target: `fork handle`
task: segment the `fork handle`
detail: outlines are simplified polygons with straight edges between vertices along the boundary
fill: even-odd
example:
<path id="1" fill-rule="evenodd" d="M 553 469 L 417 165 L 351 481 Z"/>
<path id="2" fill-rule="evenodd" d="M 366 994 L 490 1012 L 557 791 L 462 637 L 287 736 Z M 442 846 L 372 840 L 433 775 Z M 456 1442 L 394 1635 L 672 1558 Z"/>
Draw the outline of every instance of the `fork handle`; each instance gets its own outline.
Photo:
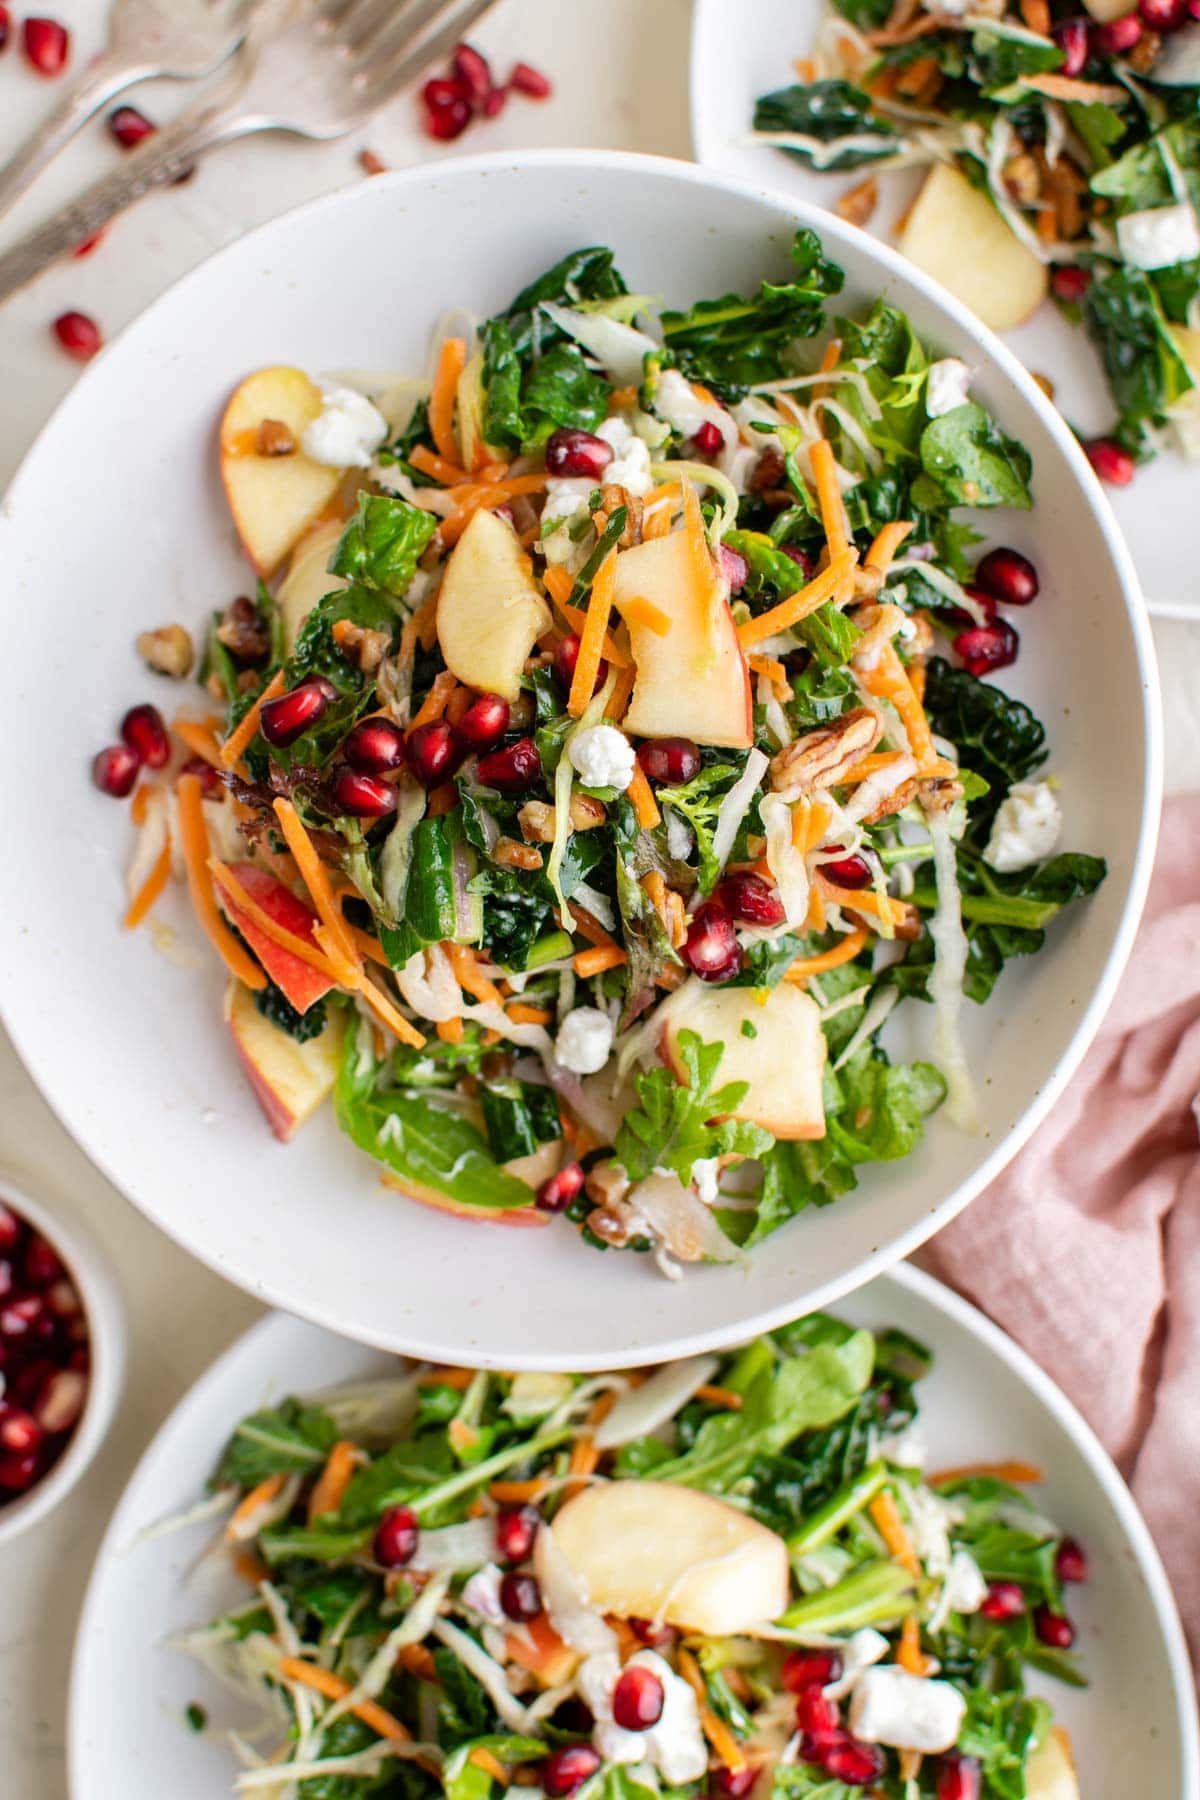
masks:
<path id="1" fill-rule="evenodd" d="M 47 117 L 29 136 L 0 169 L 0 215 L 4 214 L 45 166 L 98 111 L 125 89 L 153 72 L 152 66 L 116 52 L 105 52 L 91 67 L 81 79 L 70 86 Z"/>

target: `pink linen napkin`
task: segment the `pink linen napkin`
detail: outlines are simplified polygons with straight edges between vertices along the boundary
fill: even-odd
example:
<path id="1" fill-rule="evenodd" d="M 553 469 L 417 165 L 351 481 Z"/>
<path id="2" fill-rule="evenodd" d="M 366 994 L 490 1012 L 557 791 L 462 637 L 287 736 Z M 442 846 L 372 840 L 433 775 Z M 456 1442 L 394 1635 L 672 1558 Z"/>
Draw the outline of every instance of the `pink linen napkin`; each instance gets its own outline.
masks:
<path id="1" fill-rule="evenodd" d="M 1076 1077 L 1025 1149 L 990 1189 L 927 1247 L 921 1262 L 976 1303 L 1026 1348 L 1081 1409 L 1129 1481 L 1163 1557 L 1198 1664 L 1200 1660 L 1200 954 L 1200 794 L 1174 798 L 1165 809 L 1158 858 L 1143 922 L 1115 1001 Z"/>

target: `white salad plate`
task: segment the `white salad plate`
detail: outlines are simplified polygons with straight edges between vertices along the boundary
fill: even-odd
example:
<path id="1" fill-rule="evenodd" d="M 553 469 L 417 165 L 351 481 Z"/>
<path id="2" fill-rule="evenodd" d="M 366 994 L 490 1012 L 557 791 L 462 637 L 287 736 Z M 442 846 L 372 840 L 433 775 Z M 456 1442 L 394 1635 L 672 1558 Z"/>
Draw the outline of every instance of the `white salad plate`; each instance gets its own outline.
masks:
<path id="1" fill-rule="evenodd" d="M 821 208 L 831 208 L 841 193 L 863 179 L 865 170 L 823 174 L 751 135 L 757 97 L 798 81 L 794 61 L 809 54 L 828 0 L 754 0 L 749 8 L 730 4 L 728 0 L 695 0 L 690 81 L 693 142 L 696 159 L 707 168 L 780 190 Z M 1151 612 L 1200 620 L 1200 577 L 1193 566 L 1194 514 L 1200 490 L 1200 469 L 1177 455 L 1167 452 L 1137 473 L 1130 487 L 1104 489 L 1131 549 Z M 1051 378 L 1062 414 L 1086 435 L 1097 435 L 1111 426 L 1112 410 L 1100 365 L 1083 331 L 1064 320 L 1048 300 L 1032 319 L 1003 339 L 1026 368 Z M 881 175 L 881 204 L 868 229 L 888 235 L 922 180 L 924 170 L 904 170 Z"/>
<path id="2" fill-rule="evenodd" d="M 1135 1794 L 1166 1800 L 1198 1800 L 1200 1789 L 1195 1711 L 1184 1638 L 1157 1552 L 1122 1479 L 1082 1418 L 1041 1370 L 980 1313 L 929 1277 L 902 1265 L 837 1308 L 858 1325 L 902 1327 L 934 1351 L 934 1373 L 920 1385 L 922 1433 L 934 1468 L 1017 1456 L 1047 1471 L 1037 1502 L 1087 1547 L 1093 1573 L 1088 1585 L 1070 1590 L 1070 1610 L 1091 1685 L 1084 1691 L 1040 1683 L 1073 1738 L 1086 1800 L 1128 1800 Z M 197 1554 L 214 1534 L 212 1521 L 139 1542 L 140 1534 L 194 1506 L 232 1428 L 255 1407 L 387 1370 L 388 1359 L 282 1315 L 271 1316 L 242 1336 L 185 1396 L 148 1449 L 118 1505 L 96 1561 L 79 1626 L 70 1691 L 69 1760 L 71 1800 L 113 1800 L 113 1795 L 170 1795 L 172 1800 L 216 1800 L 232 1791 L 233 1756 L 216 1735 L 194 1735 L 184 1720 L 189 1703 L 203 1705 L 214 1729 L 244 1721 L 246 1711 L 168 1640 L 244 1598 L 245 1588 L 214 1559 L 196 1566 Z"/>
<path id="3" fill-rule="evenodd" d="M 807 204 L 686 165 L 615 153 L 550 152 L 477 158 L 380 177 L 296 210 L 223 250 L 165 294 L 91 365 L 31 450 L 0 515 L 7 612 L 0 709 L 15 760 L 7 790 L 8 852 L 0 861 L 0 1007 L 20 1055 L 66 1126 L 117 1187 L 186 1249 L 258 1297 L 365 1342 L 462 1363 L 575 1369 L 682 1356 L 829 1303 L 918 1245 L 985 1187 L 1053 1104 L 1106 1011 L 1133 938 L 1150 871 L 1161 787 L 1160 722 L 1152 644 L 1131 561 L 1080 449 L 1016 359 L 953 301 L 884 247 Z M 870 1168 L 856 1193 L 794 1221 L 747 1261 L 662 1281 L 649 1257 L 592 1251 L 567 1224 L 520 1232 L 451 1217 L 397 1197 L 323 1112 L 285 1148 L 272 1139 L 222 1024 L 223 970 L 196 928 L 181 887 L 158 910 L 170 933 L 120 930 L 131 829 L 126 812 L 91 786 L 89 763 L 133 700 L 176 701 L 134 653 L 139 630 L 176 619 L 195 625 L 248 583 L 217 478 L 214 431 L 230 389 L 251 369 L 283 360 L 311 369 L 424 370 L 434 325 L 454 306 L 485 317 L 566 250 L 609 243 L 632 288 L 681 303 L 786 276 L 796 226 L 817 227 L 847 274 L 842 304 L 863 308 L 885 293 L 931 342 L 979 369 L 974 393 L 1033 454 L 1035 510 L 987 517 L 989 534 L 1029 552 L 1042 571 L 1043 597 L 1022 615 L 1023 654 L 1002 684 L 1030 702 L 1047 726 L 1070 847 L 1107 856 L 1110 874 L 1095 897 L 1070 909 L 1040 957 L 1009 966 L 987 1008 L 968 1007 L 967 1044 L 980 1086 L 981 1130 L 968 1135 L 937 1119 L 907 1161 Z M 902 1055 L 927 1050 L 930 1007 L 902 1008 L 888 1042 Z"/>

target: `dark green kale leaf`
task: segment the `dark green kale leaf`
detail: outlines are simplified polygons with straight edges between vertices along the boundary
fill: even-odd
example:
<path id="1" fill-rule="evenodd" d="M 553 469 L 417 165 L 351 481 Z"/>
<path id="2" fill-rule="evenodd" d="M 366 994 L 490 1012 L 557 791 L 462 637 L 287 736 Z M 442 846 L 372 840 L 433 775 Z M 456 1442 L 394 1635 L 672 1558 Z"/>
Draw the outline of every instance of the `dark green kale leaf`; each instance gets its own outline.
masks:
<path id="1" fill-rule="evenodd" d="M 898 139 L 893 127 L 873 111 L 871 97 L 845 80 L 820 80 L 805 85 L 797 84 L 760 96 L 754 111 L 754 129 L 761 132 L 797 134 L 815 140 L 818 145 L 830 146 L 845 138 L 860 140 L 830 158 L 802 145 L 782 145 L 785 153 L 824 172 L 854 169 L 893 153 Z M 870 7 L 876 0 L 859 0 L 860 7 Z M 876 139 L 875 147 L 864 146 L 862 139 Z"/>
<path id="2" fill-rule="evenodd" d="M 544 443 L 556 428 L 569 427 L 593 431 L 605 419 L 610 385 L 606 378 L 590 369 L 577 345 L 564 343 L 554 346 L 532 365 L 522 387 L 521 403 L 524 420 L 523 444 L 528 447 Z"/>
<path id="3" fill-rule="evenodd" d="M 264 1410 L 244 1418 L 235 1429 L 222 1454 L 212 1481 L 212 1486 L 235 1485 L 249 1490 L 271 1474 L 315 1474 L 321 1469 L 338 1434 L 334 1421 L 324 1410 L 290 1397 L 277 1408 Z"/>
<path id="4" fill-rule="evenodd" d="M 534 1154 L 543 1143 L 555 1140 L 561 1136 L 561 1126 L 556 1095 L 550 1087 L 515 1080 L 506 1082 L 490 1082 L 481 1087 L 479 1095 L 485 1129 L 493 1156 L 500 1163 Z"/>
<path id="5" fill-rule="evenodd" d="M 359 586 L 398 599 L 408 590 L 420 559 L 437 527 L 437 517 L 400 499 L 363 493 L 359 497 L 357 511 L 344 530 L 330 563 L 330 571 Z"/>
<path id="6" fill-rule="evenodd" d="M 928 664 L 924 705 L 934 731 L 956 745 L 962 766 L 987 780 L 990 792 L 971 806 L 968 829 L 971 842 L 983 848 L 996 813 L 1011 784 L 1028 779 L 1047 759 L 1045 728 L 1027 705 L 963 670 L 956 670 L 939 657 Z"/>
<path id="7" fill-rule="evenodd" d="M 301 1044 L 321 1034 L 327 1020 L 327 1006 L 325 1000 L 318 1000 L 302 1014 L 293 1006 L 275 983 L 268 981 L 266 986 L 254 995 L 256 1008 L 266 1019 Z"/>
<path id="8" fill-rule="evenodd" d="M 971 35 L 970 72 L 987 97 L 995 97 L 999 91 L 1019 81 L 1022 76 L 1044 73 L 1062 67 L 1063 55 L 1058 46 L 1044 38 L 1038 39 L 1018 37 L 979 25 Z"/>
<path id="9" fill-rule="evenodd" d="M 1033 502 L 1028 485 L 1033 463 L 1024 447 L 1004 434 L 979 404 L 967 402 L 929 422 L 920 435 L 919 450 L 924 476 L 913 483 L 912 494 L 919 505 L 929 508 L 944 504 L 978 507 L 1005 506 L 1027 510 Z"/>

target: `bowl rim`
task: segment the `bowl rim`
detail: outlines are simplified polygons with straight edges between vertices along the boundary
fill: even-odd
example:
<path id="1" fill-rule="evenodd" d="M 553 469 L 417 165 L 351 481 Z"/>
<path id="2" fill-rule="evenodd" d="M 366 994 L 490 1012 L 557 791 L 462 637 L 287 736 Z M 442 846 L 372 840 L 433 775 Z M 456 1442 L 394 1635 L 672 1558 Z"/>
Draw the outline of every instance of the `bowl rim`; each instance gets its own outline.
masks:
<path id="1" fill-rule="evenodd" d="M 1026 1350 L 969 1300 L 912 1264 L 900 1262 L 875 1279 L 893 1283 L 921 1299 L 975 1339 L 1011 1371 L 1070 1438 L 1112 1508 L 1137 1562 L 1166 1652 L 1171 1681 L 1184 1785 L 1174 1800 L 1200 1800 L 1200 1735 L 1188 1648 L 1176 1602 L 1158 1550 L 1134 1498 L 1103 1444 L 1076 1406 Z M 222 1381 L 230 1366 L 240 1360 L 258 1340 L 272 1337 L 284 1324 L 313 1322 L 272 1311 L 238 1334 L 183 1392 L 143 1446 L 117 1500 L 90 1569 L 72 1649 L 67 1698 L 67 1767 L 69 1791 L 77 1795 L 76 1771 L 84 1766 L 83 1722 L 79 1700 L 86 1638 L 95 1628 L 102 1571 L 146 1522 L 129 1516 L 135 1486 L 161 1438 L 174 1429 L 193 1400 Z"/>
<path id="2" fill-rule="evenodd" d="M 1146 606 L 1131 557 L 1095 474 L 1069 428 L 1015 355 L 957 299 L 871 234 L 787 192 L 681 160 L 619 150 L 539 149 L 483 153 L 417 164 L 320 196 L 282 213 L 224 246 L 173 283 L 113 338 L 110 351 L 212 270 L 247 254 L 247 247 L 265 254 L 273 233 L 356 204 L 375 204 L 365 196 L 473 179 L 497 172 L 577 171 L 584 178 L 606 172 L 692 186 L 766 203 L 786 221 L 815 230 L 832 248 L 845 245 L 868 264 L 915 287 L 932 310 L 948 316 L 976 344 L 980 360 L 994 366 L 1031 407 L 1073 476 L 1118 580 L 1132 639 L 1140 699 L 1144 761 L 1141 814 L 1124 905 L 1100 974 L 1052 1076 L 971 1174 L 900 1233 L 802 1296 L 747 1315 L 745 1329 L 767 1331 L 797 1316 L 799 1309 L 820 1310 L 901 1260 L 958 1215 L 1016 1156 L 1055 1104 L 1095 1037 L 1128 959 L 1149 888 L 1163 788 L 1162 712 L 1156 659 Z M 270 1270 L 234 1272 L 221 1253 L 190 1243 L 180 1221 L 135 1201 L 135 1205 L 187 1253 L 268 1305 L 294 1311 L 294 1298 L 276 1286 Z M 462 1344 L 427 1335 L 393 1340 L 344 1318 L 338 1307 L 315 1299 L 305 1304 L 305 1318 L 336 1333 L 448 1362 L 462 1357 Z M 44 442 L 95 379 L 103 351 L 55 409 L 24 456 L 0 509 L 0 529 L 16 515 L 24 487 L 37 477 Z M 54 1065 L 39 1058 L 0 992 L 0 1017 L 23 1064 L 55 1114 Z M 541 1369 L 564 1366 L 562 1359 L 503 1347 L 470 1353 L 484 1366 Z M 670 1355 L 676 1358 L 720 1347 L 730 1336 L 725 1327 L 697 1328 L 671 1340 Z M 127 1193 L 114 1159 L 94 1152 L 85 1121 L 65 1128 L 118 1191 Z M 625 1366 L 636 1366 L 642 1350 L 615 1351 Z"/>
<path id="3" fill-rule="evenodd" d="M 46 1516 L 74 1488 L 92 1462 L 109 1428 L 123 1384 L 126 1355 L 126 1331 L 124 1307 L 113 1266 L 89 1230 L 73 1216 L 64 1216 L 0 1170 L 0 1200 L 45 1237 L 58 1254 L 79 1291 L 88 1325 L 90 1358 L 89 1385 L 84 1408 L 64 1451 L 49 1473 L 22 1496 L 0 1507 L 0 1547 Z"/>

